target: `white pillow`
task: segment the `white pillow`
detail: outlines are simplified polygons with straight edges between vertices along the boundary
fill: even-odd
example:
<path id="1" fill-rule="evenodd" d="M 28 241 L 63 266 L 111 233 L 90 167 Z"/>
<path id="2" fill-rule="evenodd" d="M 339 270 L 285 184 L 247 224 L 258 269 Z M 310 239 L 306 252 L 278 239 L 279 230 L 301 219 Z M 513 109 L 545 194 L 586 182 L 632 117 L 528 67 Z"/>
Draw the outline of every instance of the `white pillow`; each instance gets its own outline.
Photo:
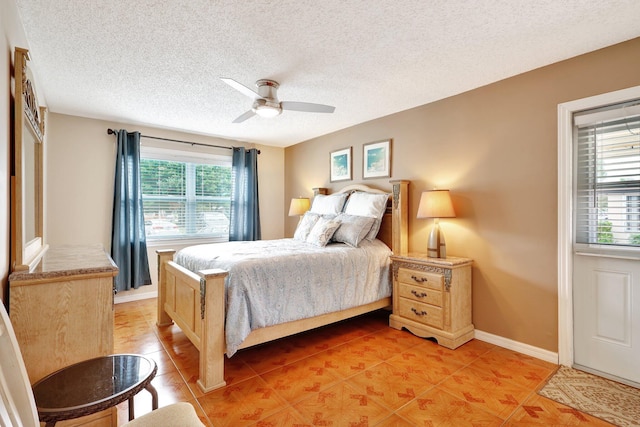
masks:
<path id="1" fill-rule="evenodd" d="M 312 228 L 306 240 L 309 243 L 313 244 L 317 246 L 324 247 L 330 240 L 337 229 L 340 225 L 340 222 L 336 221 L 333 219 L 322 217 L 320 217 Z"/>
<path id="2" fill-rule="evenodd" d="M 374 240 L 376 237 L 380 228 L 382 218 L 385 212 L 389 196 L 388 194 L 367 193 L 358 191 L 351 194 L 345 206 L 344 213 L 350 215 L 370 217 L 375 219 L 374 223 L 366 237 L 367 240 Z"/>
<path id="3" fill-rule="evenodd" d="M 333 235 L 332 240 L 336 242 L 341 242 L 353 247 L 358 247 L 360 243 L 368 234 L 375 220 L 374 218 L 370 217 L 348 215 L 343 213 L 337 216 L 335 220 L 340 222 L 340 225 Z"/>
<path id="4" fill-rule="evenodd" d="M 320 217 L 320 215 L 309 212 L 306 212 L 299 222 L 293 237 L 294 240 L 305 241 L 307 238 L 312 228 Z"/>
<path id="5" fill-rule="evenodd" d="M 338 193 L 330 195 L 325 195 L 319 194 L 314 197 L 310 212 L 325 215 L 325 214 L 336 215 L 342 212 L 344 205 L 348 195 L 347 193 Z"/>

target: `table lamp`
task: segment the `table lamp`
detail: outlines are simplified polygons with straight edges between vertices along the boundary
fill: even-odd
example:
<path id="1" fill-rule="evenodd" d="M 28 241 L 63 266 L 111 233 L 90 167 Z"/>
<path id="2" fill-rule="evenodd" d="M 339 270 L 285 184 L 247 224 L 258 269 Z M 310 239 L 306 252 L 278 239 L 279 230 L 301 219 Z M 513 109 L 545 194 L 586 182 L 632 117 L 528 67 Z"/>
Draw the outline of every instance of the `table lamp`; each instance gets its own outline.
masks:
<path id="1" fill-rule="evenodd" d="M 310 209 L 310 199 L 301 197 L 299 198 L 292 198 L 289 211 L 288 216 L 301 216 Z"/>
<path id="2" fill-rule="evenodd" d="M 440 228 L 439 223 L 439 218 L 448 218 L 455 217 L 455 212 L 451 200 L 449 190 L 434 190 L 430 191 L 426 191 L 422 193 L 418 209 L 417 218 L 434 218 L 434 223 L 429 236 L 427 248 L 428 256 L 432 258 L 446 258 L 446 246 L 444 236 Z"/>

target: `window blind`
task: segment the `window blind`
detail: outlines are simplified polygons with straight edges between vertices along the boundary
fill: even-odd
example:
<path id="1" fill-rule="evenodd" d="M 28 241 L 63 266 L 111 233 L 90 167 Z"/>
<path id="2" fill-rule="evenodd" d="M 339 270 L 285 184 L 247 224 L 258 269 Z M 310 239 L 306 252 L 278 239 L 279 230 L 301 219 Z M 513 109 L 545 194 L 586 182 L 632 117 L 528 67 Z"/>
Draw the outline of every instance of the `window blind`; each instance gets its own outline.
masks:
<path id="1" fill-rule="evenodd" d="M 576 188 L 575 192 L 575 234 L 577 243 L 624 246 L 640 246 L 640 107 L 637 101 L 580 113 L 574 115 Z"/>
<path id="2" fill-rule="evenodd" d="M 173 154 L 169 151 L 142 149 L 141 154 L 141 179 L 145 220 L 145 231 L 148 239 L 205 238 L 214 238 L 218 240 L 228 240 L 231 187 L 231 156 L 218 156 Z"/>

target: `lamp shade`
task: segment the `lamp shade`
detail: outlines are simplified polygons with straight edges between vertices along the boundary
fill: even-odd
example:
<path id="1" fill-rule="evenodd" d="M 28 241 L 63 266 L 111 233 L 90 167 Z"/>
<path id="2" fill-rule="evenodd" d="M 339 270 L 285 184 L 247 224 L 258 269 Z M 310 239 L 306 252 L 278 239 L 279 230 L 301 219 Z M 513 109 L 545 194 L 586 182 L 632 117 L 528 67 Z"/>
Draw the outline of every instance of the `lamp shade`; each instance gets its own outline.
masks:
<path id="1" fill-rule="evenodd" d="M 292 198 L 291 202 L 288 216 L 298 216 L 302 215 L 309 210 L 310 206 L 310 198 Z"/>
<path id="2" fill-rule="evenodd" d="M 418 209 L 417 218 L 450 218 L 455 217 L 455 213 L 450 196 L 449 190 L 434 190 L 430 191 L 426 191 L 422 193 Z"/>

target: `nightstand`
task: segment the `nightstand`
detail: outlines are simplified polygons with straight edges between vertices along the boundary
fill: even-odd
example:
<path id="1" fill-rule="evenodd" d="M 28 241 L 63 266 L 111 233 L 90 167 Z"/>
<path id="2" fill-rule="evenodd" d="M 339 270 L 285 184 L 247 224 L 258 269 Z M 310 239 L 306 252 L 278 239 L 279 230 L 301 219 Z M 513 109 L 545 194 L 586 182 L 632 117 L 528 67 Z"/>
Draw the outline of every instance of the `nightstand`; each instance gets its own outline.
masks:
<path id="1" fill-rule="evenodd" d="M 474 338 L 474 325 L 472 324 L 471 271 L 472 260 L 467 258 L 448 257 L 444 259 L 430 258 L 425 254 L 411 253 L 391 256 L 393 273 L 393 310 L 389 322 L 390 327 L 400 330 L 404 327 L 415 335 L 426 338 L 435 338 L 439 344 L 450 349 L 454 349 Z"/>

